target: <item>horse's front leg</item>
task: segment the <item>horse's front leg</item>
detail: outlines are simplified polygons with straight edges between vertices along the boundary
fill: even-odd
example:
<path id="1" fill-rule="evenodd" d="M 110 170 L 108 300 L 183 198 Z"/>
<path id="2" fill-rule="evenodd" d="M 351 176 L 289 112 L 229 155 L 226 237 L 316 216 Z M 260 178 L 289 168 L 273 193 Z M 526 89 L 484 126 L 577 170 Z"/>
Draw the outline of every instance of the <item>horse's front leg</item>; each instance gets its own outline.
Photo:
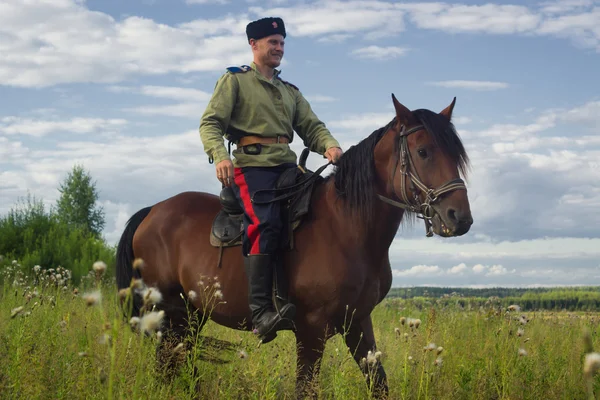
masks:
<path id="1" fill-rule="evenodd" d="M 367 384 L 370 388 L 372 382 L 372 391 L 375 398 L 387 398 L 389 392 L 386 373 L 379 359 L 373 330 L 371 317 L 369 316 L 359 321 L 353 321 L 351 327 L 346 327 L 345 334 L 345 341 L 353 357 L 363 372 L 366 376 Z"/>
<path id="2" fill-rule="evenodd" d="M 329 338 L 327 327 L 317 328 L 304 325 L 300 325 L 296 333 L 297 349 L 297 366 L 296 399 L 317 398 L 317 380 L 323 353 L 328 336 Z"/>

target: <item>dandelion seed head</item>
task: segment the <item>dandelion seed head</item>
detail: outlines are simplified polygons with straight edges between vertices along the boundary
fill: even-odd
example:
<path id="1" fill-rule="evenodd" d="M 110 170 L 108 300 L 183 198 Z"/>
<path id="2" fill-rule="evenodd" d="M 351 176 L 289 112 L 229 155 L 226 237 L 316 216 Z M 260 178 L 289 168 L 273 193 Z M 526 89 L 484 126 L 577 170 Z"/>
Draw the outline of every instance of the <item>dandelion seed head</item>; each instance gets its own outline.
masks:
<path id="1" fill-rule="evenodd" d="M 135 329 L 139 324 L 140 322 L 140 318 L 136 316 L 132 317 L 131 318 L 129 321 L 130 326 Z"/>
<path id="2" fill-rule="evenodd" d="M 219 299 L 223 299 L 223 294 L 221 290 L 216 290 L 214 293 L 214 297 L 218 298 Z"/>
<path id="3" fill-rule="evenodd" d="M 514 304 L 508 307 L 508 311 L 514 311 L 519 312 L 521 309 L 522 308 L 518 305 Z"/>
<path id="4" fill-rule="evenodd" d="M 141 270 L 144 268 L 145 264 L 144 260 L 141 258 L 136 258 L 133 263 L 133 269 L 136 270 Z"/>
<path id="5" fill-rule="evenodd" d="M 11 311 L 11 318 L 13 318 L 22 312 L 24 308 L 23 306 L 18 306 L 20 307 L 13 308 Z"/>
<path id="6" fill-rule="evenodd" d="M 527 352 L 524 348 L 520 348 L 518 351 L 519 356 L 523 357 L 527 356 Z"/>
<path id="7" fill-rule="evenodd" d="M 152 288 L 147 288 L 142 291 L 142 295 L 144 302 L 144 304 L 150 304 L 154 305 L 159 304 L 162 300 L 162 295 L 160 291 L 156 288 L 154 287 L 150 287 Z"/>
<path id="8" fill-rule="evenodd" d="M 437 355 L 441 354 L 443 351 L 443 347 L 441 346 L 440 345 L 437 349 Z"/>
<path id="9" fill-rule="evenodd" d="M 190 290 L 188 293 L 188 297 L 191 301 L 195 301 L 196 297 L 197 299 L 197 294 L 194 290 Z"/>
<path id="10" fill-rule="evenodd" d="M 593 352 L 586 354 L 584 362 L 584 373 L 587 377 L 591 377 L 595 375 L 600 369 L 600 353 Z"/>
<path id="11" fill-rule="evenodd" d="M 394 330 L 396 335 L 400 335 L 401 332 L 399 328 L 397 326 Z"/>
<path id="12" fill-rule="evenodd" d="M 175 353 L 182 351 L 184 348 L 184 344 L 180 342 L 173 350 L 174 354 Z"/>
<path id="13" fill-rule="evenodd" d="M 107 265 L 102 261 L 97 261 L 93 264 L 92 268 L 96 273 L 100 275 L 104 273 L 106 271 L 107 267 Z"/>
<path id="14" fill-rule="evenodd" d="M 165 312 L 163 310 L 157 311 L 159 312 L 153 311 L 148 313 L 143 316 L 140 321 L 140 330 L 143 332 L 151 333 L 157 330 L 160 326 L 164 317 Z"/>
<path id="15" fill-rule="evenodd" d="M 441 366 L 443 361 L 442 362 L 442 358 L 440 355 L 439 358 L 438 356 L 434 362 L 434 365 L 439 367 Z"/>
<path id="16" fill-rule="evenodd" d="M 82 297 L 86 303 L 87 307 L 92 306 L 99 304 L 101 302 L 101 298 L 102 296 L 100 290 L 95 290 L 97 291 L 90 292 L 83 295 Z"/>
<path id="17" fill-rule="evenodd" d="M 127 298 L 130 294 L 131 293 L 131 289 L 129 288 L 124 288 L 119 290 L 118 295 L 119 299 L 123 300 Z"/>
<path id="18" fill-rule="evenodd" d="M 523 336 L 524 332 L 525 331 L 521 328 L 520 327 L 517 331 L 517 336 L 519 337 Z"/>
<path id="19" fill-rule="evenodd" d="M 405 325 L 406 321 L 406 317 L 401 317 L 400 320 L 401 325 Z"/>
<path id="20" fill-rule="evenodd" d="M 246 359 L 248 356 L 247 352 L 245 350 L 241 350 L 237 352 L 239 359 Z"/>

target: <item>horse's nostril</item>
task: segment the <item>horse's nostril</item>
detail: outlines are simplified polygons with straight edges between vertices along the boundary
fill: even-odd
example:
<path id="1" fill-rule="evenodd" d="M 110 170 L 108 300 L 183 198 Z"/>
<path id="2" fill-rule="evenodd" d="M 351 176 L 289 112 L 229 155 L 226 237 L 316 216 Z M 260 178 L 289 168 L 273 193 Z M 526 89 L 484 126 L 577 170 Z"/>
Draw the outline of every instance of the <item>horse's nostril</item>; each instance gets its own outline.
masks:
<path id="1" fill-rule="evenodd" d="M 447 215 L 450 221 L 457 223 L 458 221 L 458 219 L 456 215 L 456 211 L 454 209 L 450 208 L 447 212 Z"/>

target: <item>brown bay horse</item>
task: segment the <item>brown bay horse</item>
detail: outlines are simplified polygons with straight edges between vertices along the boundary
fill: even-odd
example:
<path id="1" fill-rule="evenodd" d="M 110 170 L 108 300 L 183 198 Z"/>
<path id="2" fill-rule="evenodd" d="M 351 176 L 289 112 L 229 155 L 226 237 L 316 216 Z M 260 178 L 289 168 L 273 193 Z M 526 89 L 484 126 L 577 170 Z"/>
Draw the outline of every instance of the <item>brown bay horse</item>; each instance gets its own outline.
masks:
<path id="1" fill-rule="evenodd" d="M 307 383 L 316 376 L 327 339 L 340 332 L 346 332 L 345 342 L 364 373 L 370 367 L 374 391 L 384 396 L 389 392 L 383 365 L 367 366 L 360 362 L 371 351 L 377 351 L 370 313 L 386 296 L 393 282 L 388 250 L 404 217 L 416 215 L 424 219 L 428 237 L 434 234 L 444 237 L 464 235 L 473 223 L 465 185 L 460 176 L 465 175 L 469 160 L 451 121 L 455 100 L 439 114 L 425 109 L 410 111 L 392 96 L 396 114 L 392 121 L 346 151 L 336 165 L 333 173 L 315 185 L 310 206 L 310 215 L 294 233 L 294 249 L 282 253 L 290 299 L 296 305 L 297 377 L 296 388 L 298 394 L 306 393 Z M 128 288 L 133 277 L 140 275 L 146 285 L 158 288 L 164 296 L 158 308 L 163 309 L 173 332 L 183 334 L 187 316 L 186 306 L 181 296 L 193 291 L 201 293 L 200 276 L 218 278 L 224 300 L 211 311 L 210 318 L 218 324 L 235 329 L 251 330 L 247 279 L 245 275 L 241 247 L 217 248 L 208 243 L 213 219 L 222 207 L 218 196 L 206 193 L 185 192 L 138 211 L 128 222 L 119 244 L 117 254 L 117 281 L 119 288 Z M 206 306 L 200 297 L 187 299 L 197 314 Z M 144 260 L 143 269 L 134 271 L 131 264 L 136 257 Z"/>

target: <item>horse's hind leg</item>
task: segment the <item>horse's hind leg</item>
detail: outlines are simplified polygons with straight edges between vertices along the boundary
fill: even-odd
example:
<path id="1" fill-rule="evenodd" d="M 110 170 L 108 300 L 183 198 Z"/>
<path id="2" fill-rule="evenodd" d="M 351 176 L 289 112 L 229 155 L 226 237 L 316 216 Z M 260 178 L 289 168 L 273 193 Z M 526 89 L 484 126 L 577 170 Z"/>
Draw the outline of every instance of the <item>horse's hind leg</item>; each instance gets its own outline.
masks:
<path id="1" fill-rule="evenodd" d="M 386 374 L 377 354 L 376 344 L 373 330 L 371 317 L 369 316 L 360 321 L 354 321 L 350 327 L 346 327 L 345 334 L 345 341 L 353 357 L 363 372 L 367 377 L 367 385 L 371 387 L 371 380 L 373 384 L 372 388 L 373 394 L 376 398 L 384 398 L 388 396 L 388 387 Z"/>

